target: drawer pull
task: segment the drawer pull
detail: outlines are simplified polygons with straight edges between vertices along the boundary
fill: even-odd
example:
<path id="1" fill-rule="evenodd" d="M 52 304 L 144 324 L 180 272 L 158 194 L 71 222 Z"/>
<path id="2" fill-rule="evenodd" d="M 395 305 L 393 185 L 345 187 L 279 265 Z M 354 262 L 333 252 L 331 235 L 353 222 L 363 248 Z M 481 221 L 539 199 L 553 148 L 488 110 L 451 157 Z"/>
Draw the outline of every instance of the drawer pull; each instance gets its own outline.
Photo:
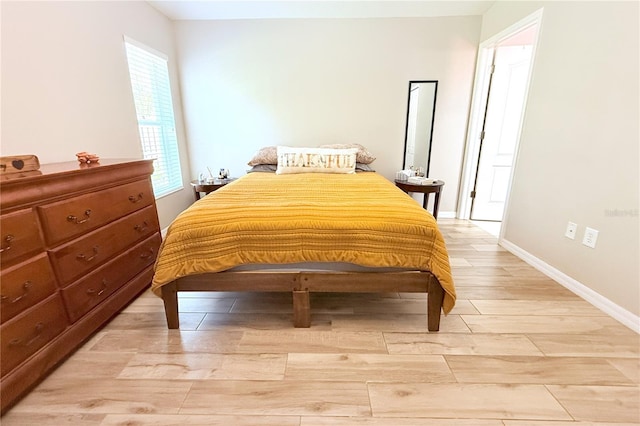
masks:
<path id="1" fill-rule="evenodd" d="M 137 197 L 132 195 L 128 197 L 128 200 L 133 203 L 137 203 L 143 200 L 143 194 L 141 191 L 137 196 Z"/>
<path id="2" fill-rule="evenodd" d="M 12 339 L 9 343 L 10 346 L 22 346 L 27 347 L 34 343 L 41 336 L 43 331 L 45 327 L 44 323 L 40 322 L 36 324 L 33 337 L 26 341 L 18 338 Z"/>
<path id="3" fill-rule="evenodd" d="M 72 222 L 76 224 L 82 224 L 88 221 L 91 213 L 91 209 L 87 209 L 86 211 L 85 209 L 84 215 L 87 217 L 84 219 L 80 219 L 74 215 L 71 215 L 67 216 L 67 221 Z"/>
<path id="4" fill-rule="evenodd" d="M 149 248 L 146 250 L 141 254 L 140 253 L 140 258 L 145 259 L 145 260 L 150 258 L 155 255 L 153 248 Z"/>
<path id="5" fill-rule="evenodd" d="M 23 283 L 22 287 L 24 290 L 23 294 L 14 298 L 14 299 L 9 300 L 9 297 L 5 295 L 0 296 L 0 303 L 4 303 L 8 301 L 8 303 L 13 304 L 18 302 L 24 298 L 28 296 L 29 288 L 30 288 L 32 284 L 30 281 L 27 281 Z"/>
<path id="6" fill-rule="evenodd" d="M 104 293 L 107 288 L 108 283 L 106 279 L 103 279 L 101 285 L 100 290 L 95 290 L 92 288 L 87 289 L 86 292 L 89 295 L 94 295 L 100 296 Z"/>
<path id="7" fill-rule="evenodd" d="M 94 246 L 93 249 L 93 255 L 87 258 L 85 254 L 80 254 L 76 256 L 77 260 L 81 261 L 90 262 L 98 255 L 98 246 Z"/>
<path id="8" fill-rule="evenodd" d="M 134 226 L 134 229 L 139 232 L 143 233 L 147 231 L 148 227 L 148 223 L 149 222 L 145 221 L 141 225 L 139 224 Z"/>
<path id="9" fill-rule="evenodd" d="M 6 243 L 6 245 L 5 246 L 0 248 L 0 253 L 7 251 L 11 249 L 11 242 L 14 238 L 14 236 L 10 234 L 4 238 L 4 240 Z"/>

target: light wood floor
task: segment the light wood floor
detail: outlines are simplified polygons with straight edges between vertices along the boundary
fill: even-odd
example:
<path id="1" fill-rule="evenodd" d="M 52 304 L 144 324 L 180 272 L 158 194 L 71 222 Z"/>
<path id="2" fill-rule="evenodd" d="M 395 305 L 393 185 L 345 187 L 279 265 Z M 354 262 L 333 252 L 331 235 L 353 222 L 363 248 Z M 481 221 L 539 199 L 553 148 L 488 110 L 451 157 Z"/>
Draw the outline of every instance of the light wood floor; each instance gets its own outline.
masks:
<path id="1" fill-rule="evenodd" d="M 310 329 L 291 328 L 291 294 L 191 294 L 180 297 L 182 330 L 166 330 L 161 300 L 148 293 L 142 295 L 1 419 L 2 425 L 265 425 L 336 426 L 359 425 L 419 426 L 428 425 L 510 426 L 626 425 L 640 424 L 640 336 L 497 246 L 495 238 L 467 221 L 440 220 L 449 249 L 459 298 L 453 313 L 442 319 L 440 333 L 426 333 L 426 297 L 412 294 L 318 295 L 312 298 L 313 323 Z"/>

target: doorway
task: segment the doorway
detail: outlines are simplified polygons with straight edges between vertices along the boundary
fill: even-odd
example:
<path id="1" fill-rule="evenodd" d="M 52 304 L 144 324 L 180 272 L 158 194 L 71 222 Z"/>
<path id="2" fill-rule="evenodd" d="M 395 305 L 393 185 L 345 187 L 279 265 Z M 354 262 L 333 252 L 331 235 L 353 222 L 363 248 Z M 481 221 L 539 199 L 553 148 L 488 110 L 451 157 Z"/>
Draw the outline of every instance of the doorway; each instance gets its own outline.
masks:
<path id="1" fill-rule="evenodd" d="M 491 226 L 494 230 L 500 228 L 504 219 L 521 130 L 525 109 L 526 100 L 542 11 L 540 10 L 480 45 L 469 129 L 467 136 L 467 146 L 459 204 L 458 217 L 475 221 L 492 222 Z"/>

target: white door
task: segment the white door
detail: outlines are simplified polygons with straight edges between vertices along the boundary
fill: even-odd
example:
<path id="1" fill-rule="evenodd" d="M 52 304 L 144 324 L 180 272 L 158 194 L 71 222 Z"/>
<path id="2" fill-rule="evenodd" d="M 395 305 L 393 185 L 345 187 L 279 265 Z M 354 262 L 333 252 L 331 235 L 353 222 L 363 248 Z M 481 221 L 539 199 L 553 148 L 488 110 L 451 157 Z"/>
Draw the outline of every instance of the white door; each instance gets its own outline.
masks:
<path id="1" fill-rule="evenodd" d="M 532 45 L 511 45 L 496 47 L 494 59 L 494 69 L 490 84 L 487 106 L 474 190 L 472 194 L 471 219 L 498 221 L 502 220 L 508 190 L 523 108 L 532 50 Z"/>

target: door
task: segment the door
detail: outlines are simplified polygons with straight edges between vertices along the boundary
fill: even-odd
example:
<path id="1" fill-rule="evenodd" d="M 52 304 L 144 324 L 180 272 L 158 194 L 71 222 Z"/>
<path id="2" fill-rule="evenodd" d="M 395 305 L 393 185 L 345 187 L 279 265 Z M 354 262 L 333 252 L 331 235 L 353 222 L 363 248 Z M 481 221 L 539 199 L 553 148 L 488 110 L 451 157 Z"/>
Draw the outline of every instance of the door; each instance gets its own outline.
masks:
<path id="1" fill-rule="evenodd" d="M 481 139 L 474 187 L 471 193 L 472 199 L 470 218 L 474 220 L 502 221 L 519 134 L 521 119 L 523 111 L 533 46 L 529 44 L 522 44 L 522 35 L 516 35 L 513 40 L 509 39 L 497 46 L 494 51 L 492 73 L 490 80 L 483 128 L 481 134 Z"/>

